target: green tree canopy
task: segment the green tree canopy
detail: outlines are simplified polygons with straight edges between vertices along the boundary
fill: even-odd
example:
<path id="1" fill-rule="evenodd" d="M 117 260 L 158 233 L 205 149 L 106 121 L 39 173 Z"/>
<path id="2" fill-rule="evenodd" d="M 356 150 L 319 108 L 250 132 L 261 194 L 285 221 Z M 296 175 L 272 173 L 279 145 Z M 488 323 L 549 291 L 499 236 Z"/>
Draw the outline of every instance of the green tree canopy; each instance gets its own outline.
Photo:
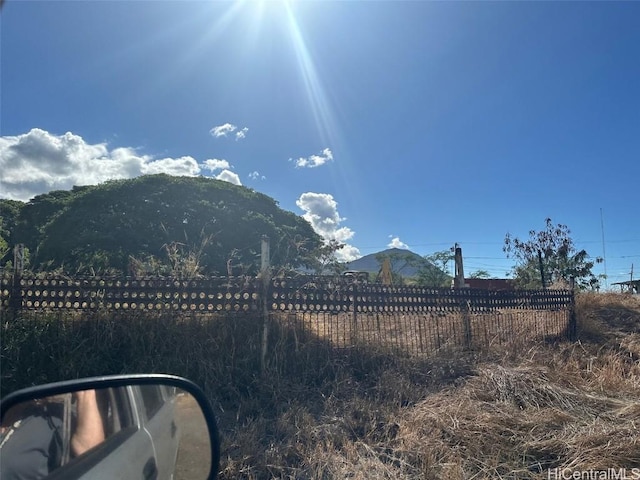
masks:
<path id="1" fill-rule="evenodd" d="M 592 262 L 586 250 L 578 251 L 575 247 L 568 226 L 561 224 L 554 225 L 551 219 L 547 217 L 544 230 L 539 231 L 531 230 L 529 234 L 529 240 L 525 241 L 506 233 L 503 250 L 509 258 L 516 259 L 516 265 L 513 270 L 514 280 L 519 288 L 535 289 L 543 287 L 540 266 L 541 259 L 547 286 L 560 284 L 564 286 L 569 285 L 571 278 L 575 279 L 576 286 L 581 289 L 596 288 L 600 285 L 597 277 L 592 273 L 592 269 L 599 258 Z"/>
<path id="2" fill-rule="evenodd" d="M 441 250 L 433 253 L 424 257 L 427 262 L 418 272 L 417 283 L 422 286 L 433 287 L 450 287 L 452 278 L 447 272 L 449 271 L 449 265 L 454 259 L 454 253 L 450 250 Z"/>
<path id="3" fill-rule="evenodd" d="M 390 251 L 382 252 L 375 255 L 375 257 L 381 268 L 385 260 L 388 259 L 390 264 L 392 279 L 394 285 L 404 285 L 406 280 L 402 273 L 408 267 L 419 268 L 420 264 L 421 258 L 413 252 L 398 249 Z"/>
<path id="4" fill-rule="evenodd" d="M 318 275 L 328 274 L 333 275 L 341 275 L 346 269 L 346 264 L 337 259 L 337 252 L 344 248 L 346 246 L 336 240 L 328 240 L 315 249 L 312 255 L 313 259 L 308 268 L 314 273 Z"/>
<path id="5" fill-rule="evenodd" d="M 487 279 L 491 278 L 491 274 L 486 270 L 482 269 L 478 269 L 470 274 L 468 278 L 479 279 Z"/>
<path id="6" fill-rule="evenodd" d="M 12 232 L 15 230 L 17 221 L 22 207 L 25 206 L 23 202 L 11 200 L 3 199 L 0 202 L 0 266 L 4 266 L 10 263 L 12 259 L 11 253 L 14 243 L 12 240 Z"/>
<path id="7" fill-rule="evenodd" d="M 61 269 L 69 273 L 109 272 L 114 273 L 136 273 L 197 274 L 227 274 L 229 267 L 237 274 L 254 274 L 259 267 L 261 235 L 267 235 L 271 241 L 271 263 L 276 267 L 293 267 L 312 264 L 314 253 L 323 245 L 322 240 L 302 217 L 281 209 L 272 198 L 244 187 L 205 177 L 177 177 L 161 174 L 107 182 L 98 186 L 76 187 L 70 191 L 60 191 L 38 196 L 20 208 L 11 237 L 12 243 L 24 243 L 30 249 L 32 267 L 37 270 Z"/>

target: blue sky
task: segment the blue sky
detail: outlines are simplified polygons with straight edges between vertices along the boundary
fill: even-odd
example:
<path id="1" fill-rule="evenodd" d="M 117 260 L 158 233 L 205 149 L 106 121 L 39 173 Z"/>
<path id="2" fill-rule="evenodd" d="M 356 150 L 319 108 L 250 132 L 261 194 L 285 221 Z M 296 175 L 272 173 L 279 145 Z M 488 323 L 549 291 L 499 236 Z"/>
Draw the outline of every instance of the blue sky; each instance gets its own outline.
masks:
<path id="1" fill-rule="evenodd" d="M 307 217 L 321 235 L 348 243 L 344 254 L 355 258 L 397 244 L 423 255 L 461 244 L 467 273 L 482 269 L 502 278 L 512 264 L 501 251 L 505 233 L 526 238 L 530 229 L 543 229 L 545 217 L 570 226 L 576 244 L 595 257 L 603 254 L 601 215 L 603 211 L 608 283 L 628 279 L 632 264 L 640 278 L 640 2 L 493 2 L 237 1 L 233 2 L 103 1 L 48 2 L 7 0 L 1 14 L 0 197 L 26 200 L 49 190 L 156 172 L 217 177 L 271 195 L 286 209 Z"/>

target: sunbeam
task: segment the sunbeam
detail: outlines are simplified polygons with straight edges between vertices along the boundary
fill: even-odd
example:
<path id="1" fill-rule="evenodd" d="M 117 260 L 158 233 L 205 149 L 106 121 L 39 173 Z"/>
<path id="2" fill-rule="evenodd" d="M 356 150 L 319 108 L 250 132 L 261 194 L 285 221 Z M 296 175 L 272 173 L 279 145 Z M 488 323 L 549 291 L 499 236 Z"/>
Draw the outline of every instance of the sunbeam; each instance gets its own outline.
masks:
<path id="1" fill-rule="evenodd" d="M 314 64 L 290 4 L 285 2 L 288 29 L 297 59 L 299 70 L 305 89 L 310 108 L 313 115 L 316 126 L 323 142 L 333 145 L 337 141 L 335 127 L 331 107 L 329 103 L 322 83 L 319 78 Z"/>
<path id="2" fill-rule="evenodd" d="M 180 57 L 174 60 L 173 68 L 162 76 L 154 79 L 148 84 L 146 92 L 141 93 L 149 98 L 162 90 L 170 88 L 178 77 L 198 65 L 206 55 L 211 46 L 224 35 L 226 31 L 242 10 L 243 2 L 233 2 L 225 12 L 218 18 L 213 20 L 212 24 L 206 28 L 195 28 L 198 24 L 210 22 L 212 14 L 205 6 L 204 10 L 196 9 L 190 18 L 190 22 L 183 21 L 179 26 L 175 26 L 170 30 L 190 30 L 194 32 L 204 32 L 201 36 L 193 41 L 188 48 L 181 53 Z M 151 45 L 155 42 L 149 41 Z"/>

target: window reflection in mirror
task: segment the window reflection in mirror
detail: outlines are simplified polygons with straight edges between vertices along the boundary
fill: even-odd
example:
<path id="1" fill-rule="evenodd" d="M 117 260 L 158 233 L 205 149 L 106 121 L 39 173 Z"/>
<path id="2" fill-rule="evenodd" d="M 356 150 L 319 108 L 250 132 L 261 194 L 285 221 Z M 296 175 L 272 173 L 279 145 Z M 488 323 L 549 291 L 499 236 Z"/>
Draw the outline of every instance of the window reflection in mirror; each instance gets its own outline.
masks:
<path id="1" fill-rule="evenodd" d="M 209 434 L 204 417 L 196 400 L 189 394 L 179 389 L 163 385 L 132 385 L 122 387 L 81 391 L 29 401 L 14 406 L 5 414 L 0 431 L 0 478 L 7 480 L 22 478 L 140 478 L 207 478 L 211 466 Z"/>

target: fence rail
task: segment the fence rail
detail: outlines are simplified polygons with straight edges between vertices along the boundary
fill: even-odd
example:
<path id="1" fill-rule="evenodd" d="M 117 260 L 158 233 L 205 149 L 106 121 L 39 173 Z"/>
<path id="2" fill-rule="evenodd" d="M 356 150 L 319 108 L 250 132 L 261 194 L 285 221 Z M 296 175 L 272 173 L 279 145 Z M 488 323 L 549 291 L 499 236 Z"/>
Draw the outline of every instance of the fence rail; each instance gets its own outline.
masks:
<path id="1" fill-rule="evenodd" d="M 354 282 L 338 277 L 307 276 L 291 278 L 275 278 L 270 281 L 264 298 L 265 290 L 260 279 L 252 277 L 218 277 L 190 280 L 162 277 L 137 278 L 125 277 L 82 277 L 72 278 L 54 275 L 34 277 L 3 277 L 0 286 L 0 306 L 21 310 L 122 310 L 133 309 L 213 312 L 236 311 L 258 311 L 265 300 L 270 311 L 288 312 L 367 313 L 396 313 L 465 312 L 480 313 L 508 309 L 533 310 L 554 310 L 571 308 L 574 292 L 567 290 L 514 290 L 506 291 L 413 287 L 398 287 Z"/>
<path id="2" fill-rule="evenodd" d="M 4 278 L 0 286 L 0 303 L 4 316 L 38 315 L 42 312 L 76 313 L 109 312 L 120 315 L 136 312 L 140 314 L 208 315 L 211 321 L 242 316 L 255 319 L 255 328 L 279 332 L 279 338 L 290 337 L 296 349 L 320 342 L 334 349 L 347 349 L 357 346 L 375 346 L 390 351 L 411 355 L 423 355 L 454 347 L 473 349 L 553 338 L 572 338 L 575 334 L 574 293 L 567 290 L 504 291 L 413 287 L 397 287 L 355 282 L 339 277 L 320 277 L 272 278 L 267 284 L 255 277 L 220 277 L 191 280 L 168 278 L 76 278 L 49 275 L 36 277 Z"/>

